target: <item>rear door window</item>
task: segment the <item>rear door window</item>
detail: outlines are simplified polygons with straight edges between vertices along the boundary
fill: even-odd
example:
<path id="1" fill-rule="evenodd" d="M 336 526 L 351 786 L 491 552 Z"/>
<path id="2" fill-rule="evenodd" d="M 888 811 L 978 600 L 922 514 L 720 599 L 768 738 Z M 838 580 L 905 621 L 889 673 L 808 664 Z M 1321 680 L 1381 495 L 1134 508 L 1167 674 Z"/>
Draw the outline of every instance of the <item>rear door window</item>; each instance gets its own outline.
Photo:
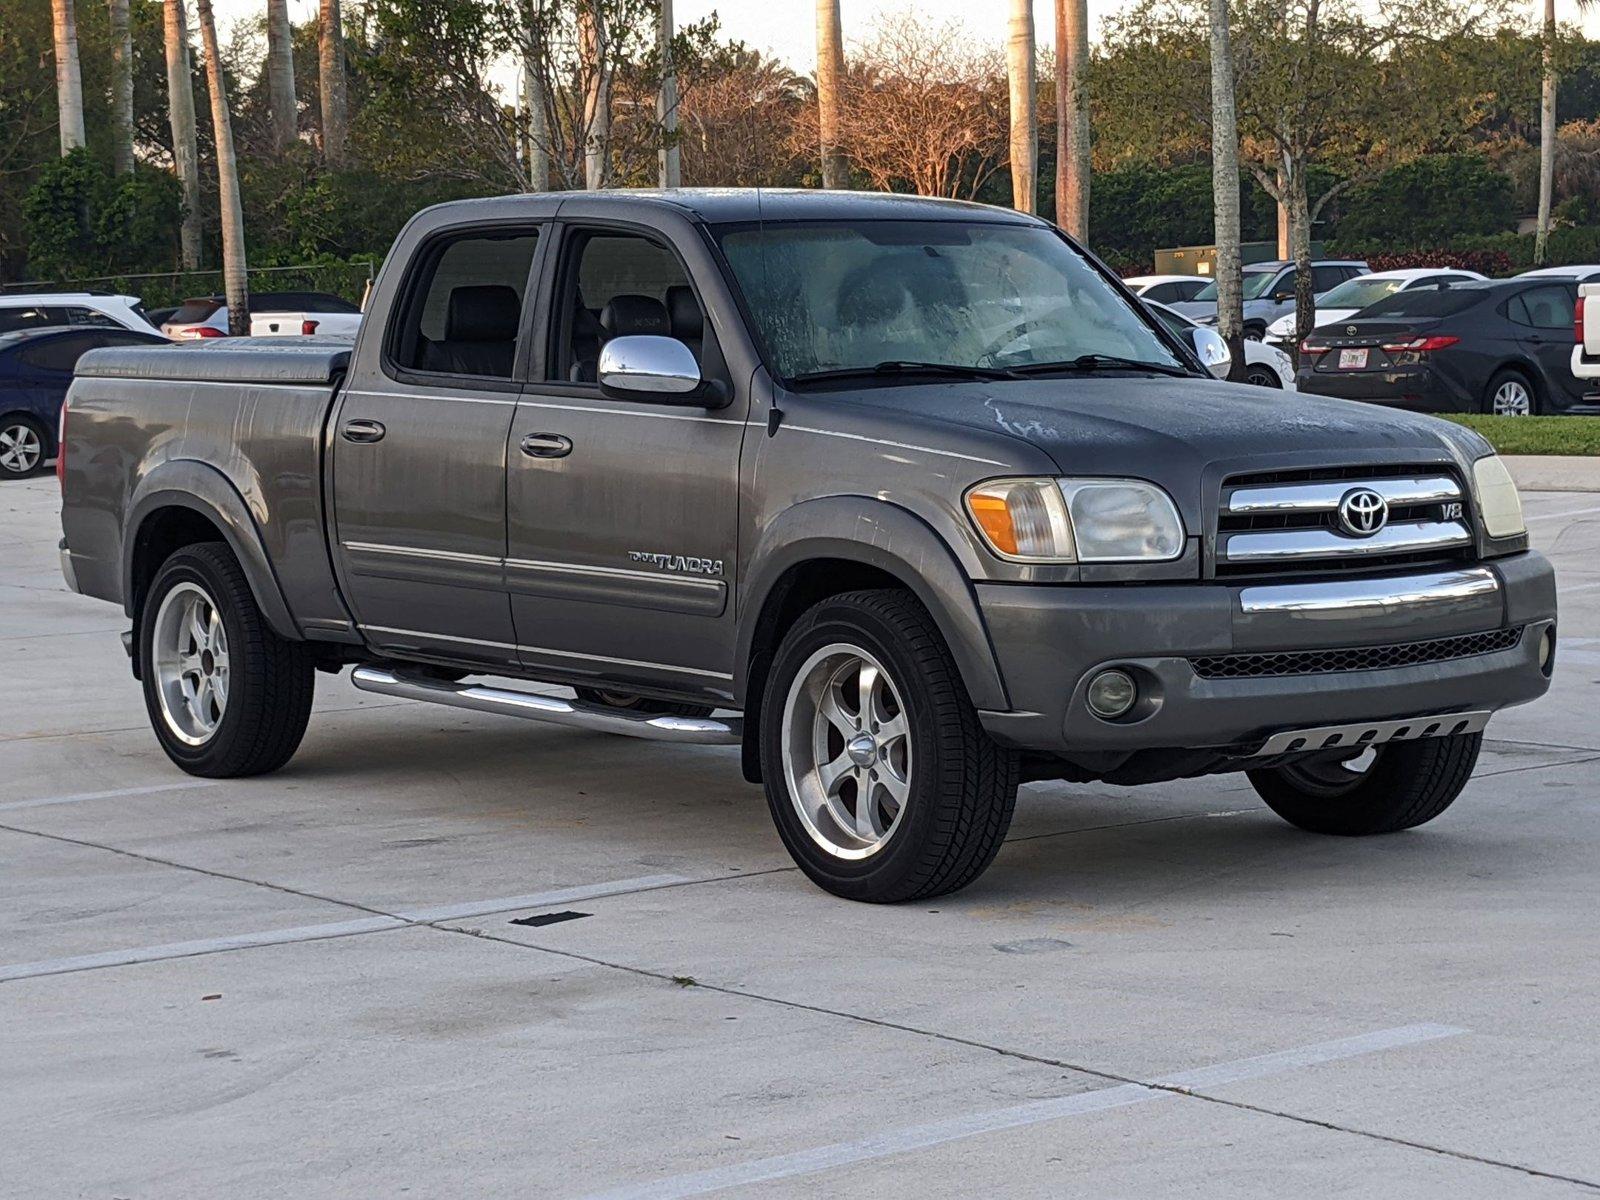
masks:
<path id="1" fill-rule="evenodd" d="M 1565 286 L 1546 286 L 1531 289 L 1516 296 L 1508 303 L 1507 314 L 1515 323 L 1539 330 L 1570 330 L 1574 323 L 1575 302 L 1572 293 Z"/>
<path id="2" fill-rule="evenodd" d="M 1337 266 L 1316 266 L 1312 268 L 1313 284 L 1313 291 L 1318 294 L 1324 293 L 1339 285 L 1348 277 L 1345 269 Z"/>
<path id="3" fill-rule="evenodd" d="M 510 381 L 515 375 L 517 351 L 525 329 L 525 299 L 538 238 L 536 227 L 455 234 L 434 240 L 420 251 L 410 282 L 391 320 L 387 343 L 392 362 L 401 369 L 441 375 Z"/>
<path id="4" fill-rule="evenodd" d="M 51 323 L 50 316 L 42 306 L 12 306 L 0 308 L 0 333 L 4 333 L 46 326 Z"/>

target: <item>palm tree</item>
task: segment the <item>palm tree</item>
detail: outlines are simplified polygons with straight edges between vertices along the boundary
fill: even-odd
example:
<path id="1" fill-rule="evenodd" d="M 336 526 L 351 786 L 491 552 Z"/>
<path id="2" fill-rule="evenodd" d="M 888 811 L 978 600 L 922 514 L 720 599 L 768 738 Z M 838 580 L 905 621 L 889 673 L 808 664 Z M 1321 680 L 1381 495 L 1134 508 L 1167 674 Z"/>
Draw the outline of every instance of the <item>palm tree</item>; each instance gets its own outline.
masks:
<path id="1" fill-rule="evenodd" d="M 112 84 L 111 88 L 114 168 L 117 173 L 128 173 L 134 170 L 133 134 L 133 52 L 129 12 L 129 0 L 109 0 L 112 66 Z"/>
<path id="2" fill-rule="evenodd" d="M 1217 330 L 1227 343 L 1232 355 L 1229 378 L 1242 379 L 1244 372 L 1240 206 L 1240 181 L 1234 87 L 1234 72 L 1229 23 L 1229 0 L 1210 0 L 1211 99 L 1212 103 L 1212 162 L 1216 256 L 1214 268 L 1218 294 Z"/>
<path id="3" fill-rule="evenodd" d="M 604 189 L 610 183 L 610 149 L 611 83 L 608 35 L 601 0 L 581 0 L 578 11 L 580 55 L 582 60 L 581 76 L 584 84 L 584 161 L 586 190 Z"/>
<path id="4" fill-rule="evenodd" d="M 60 152 L 64 156 L 85 143 L 82 84 L 74 4 L 73 0 L 52 0 L 52 13 L 60 137 Z"/>
<path id="5" fill-rule="evenodd" d="M 342 166 L 346 160 L 348 137 L 342 16 L 340 0 L 320 0 L 319 17 L 319 84 L 321 111 L 323 153 L 325 162 L 333 166 Z"/>
<path id="6" fill-rule="evenodd" d="M 200 185 L 195 113 L 184 0 L 164 0 L 164 30 L 169 109 L 176 171 L 181 185 L 183 210 L 180 228 L 181 261 L 186 271 L 198 268 L 201 257 Z"/>
<path id="7" fill-rule="evenodd" d="M 267 65 L 270 123 L 273 147 L 281 152 L 294 143 L 298 136 L 298 118 L 294 71 L 292 32 L 287 0 L 267 0 Z"/>
<path id="8" fill-rule="evenodd" d="M 1056 0 L 1056 71 L 1057 117 L 1056 209 L 1058 225 L 1080 240 L 1088 239 L 1090 180 L 1090 128 L 1087 91 L 1087 77 L 1089 62 L 1087 0 Z"/>
<path id="9" fill-rule="evenodd" d="M 206 63 L 207 80 L 212 114 L 219 187 L 219 203 L 222 238 L 224 293 L 227 301 L 230 334 L 241 336 L 249 334 L 247 270 L 238 170 L 233 141 L 229 108 L 216 30 L 210 0 L 197 0 L 197 11 Z"/>
<path id="10" fill-rule="evenodd" d="M 840 0 L 816 0 L 817 40 L 817 88 L 822 180 L 824 188 L 845 188 L 848 184 L 848 167 L 839 139 L 841 96 L 845 73 L 840 6 Z"/>
<path id="11" fill-rule="evenodd" d="M 658 31 L 658 44 L 662 74 L 657 103 L 658 122 L 660 126 L 661 147 L 659 153 L 659 182 L 663 188 L 675 188 L 681 186 L 681 158 L 677 140 L 678 116 L 678 99 L 677 80 L 672 58 L 672 43 L 674 32 L 672 0 L 660 0 L 660 9 Z"/>
<path id="12" fill-rule="evenodd" d="M 529 190 L 535 192 L 548 191 L 550 184 L 550 158 L 548 121 L 542 71 L 543 57 L 541 50 L 542 28 L 542 13 L 529 7 L 523 47 L 522 85 L 522 101 L 525 118 L 525 140 L 524 167 Z M 534 4 L 542 8 L 542 0 L 534 0 Z"/>
<path id="13" fill-rule="evenodd" d="M 1539 194 L 1534 255 L 1535 265 L 1543 265 L 1547 262 L 1554 184 L 1554 166 L 1557 143 L 1557 123 L 1556 100 L 1558 77 L 1556 68 L 1557 30 L 1555 0 L 1543 0 L 1541 120 L 1539 173 Z M 1578 0 L 1579 10 L 1587 11 L 1598 0 Z"/>
<path id="14" fill-rule="evenodd" d="M 1006 53 L 1009 88 L 1010 132 L 1010 163 L 1014 209 L 1031 214 L 1036 208 L 1037 123 L 1035 101 L 1035 48 L 1032 0 L 1011 0 Z"/>

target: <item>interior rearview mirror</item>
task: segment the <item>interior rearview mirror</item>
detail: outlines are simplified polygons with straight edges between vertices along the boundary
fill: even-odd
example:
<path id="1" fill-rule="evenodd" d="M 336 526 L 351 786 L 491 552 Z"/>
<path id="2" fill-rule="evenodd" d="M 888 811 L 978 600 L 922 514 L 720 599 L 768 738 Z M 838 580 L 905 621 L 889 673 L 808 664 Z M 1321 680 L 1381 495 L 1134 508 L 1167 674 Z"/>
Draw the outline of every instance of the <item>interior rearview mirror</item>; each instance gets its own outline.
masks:
<path id="1" fill-rule="evenodd" d="M 1225 379 L 1229 373 L 1231 362 L 1231 353 L 1226 342 L 1216 330 L 1202 326 L 1193 326 L 1189 331 L 1191 345 L 1197 356 L 1214 378 Z"/>
<path id="2" fill-rule="evenodd" d="M 657 335 L 624 335 L 611 338 L 600 350 L 597 373 L 602 392 L 615 398 L 649 400 L 661 403 L 714 407 L 718 406 L 717 389 L 705 384 L 696 357 L 686 344 L 672 337 Z"/>

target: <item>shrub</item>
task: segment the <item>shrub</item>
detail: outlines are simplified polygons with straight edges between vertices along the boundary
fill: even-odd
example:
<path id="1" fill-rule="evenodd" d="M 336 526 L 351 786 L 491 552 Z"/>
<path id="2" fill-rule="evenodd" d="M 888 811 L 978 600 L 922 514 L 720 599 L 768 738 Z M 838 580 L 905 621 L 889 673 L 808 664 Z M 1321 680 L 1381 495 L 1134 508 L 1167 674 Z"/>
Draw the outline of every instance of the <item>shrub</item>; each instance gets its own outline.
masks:
<path id="1" fill-rule="evenodd" d="M 1462 250 L 1437 249 L 1425 251 L 1397 251 L 1368 253 L 1364 257 L 1373 271 L 1383 271 L 1425 267 L 1452 268 L 1475 271 L 1490 276 L 1511 274 L 1514 266 L 1511 256 L 1500 249 L 1472 249 Z"/>
<path id="2" fill-rule="evenodd" d="M 36 278 L 68 278 L 139 269 L 153 263 L 171 262 L 175 256 L 181 199 L 179 185 L 169 173 L 141 163 L 130 174 L 117 174 L 82 147 L 45 165 L 23 200 L 23 215 L 28 241 L 28 274 Z"/>
<path id="3" fill-rule="evenodd" d="M 1516 213 L 1512 182 L 1481 155 L 1468 153 L 1426 156 L 1387 171 L 1369 183 L 1354 188 L 1341 205 L 1341 215 L 1333 234 L 1338 245 L 1441 245 L 1476 236 L 1492 235 L 1515 227 Z"/>

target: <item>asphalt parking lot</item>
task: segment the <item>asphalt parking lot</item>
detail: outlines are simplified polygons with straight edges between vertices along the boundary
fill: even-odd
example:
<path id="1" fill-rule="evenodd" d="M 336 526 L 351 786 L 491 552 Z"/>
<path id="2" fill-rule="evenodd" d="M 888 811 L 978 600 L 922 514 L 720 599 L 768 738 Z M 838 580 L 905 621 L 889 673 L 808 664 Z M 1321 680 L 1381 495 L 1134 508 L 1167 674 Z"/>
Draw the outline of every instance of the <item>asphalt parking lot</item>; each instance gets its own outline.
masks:
<path id="1" fill-rule="evenodd" d="M 1312 837 L 1277 820 L 1236 775 L 1130 790 L 1053 784 L 1025 787 L 1008 845 L 979 885 L 933 904 L 881 909 L 830 898 L 793 869 L 731 750 L 634 742 L 366 696 L 325 675 L 307 742 L 287 770 L 258 780 L 212 783 L 181 776 L 158 752 L 119 644 L 120 612 L 66 592 L 56 570 L 57 492 L 48 476 L 0 488 L 0 1195 L 38 1197 L 885 1195 L 953 1196 L 1549 1196 L 1600 1191 L 1600 493 L 1526 496 L 1533 540 L 1557 561 L 1563 606 L 1556 686 L 1545 700 L 1494 719 L 1476 778 L 1450 812 L 1422 830 L 1364 842 Z"/>

